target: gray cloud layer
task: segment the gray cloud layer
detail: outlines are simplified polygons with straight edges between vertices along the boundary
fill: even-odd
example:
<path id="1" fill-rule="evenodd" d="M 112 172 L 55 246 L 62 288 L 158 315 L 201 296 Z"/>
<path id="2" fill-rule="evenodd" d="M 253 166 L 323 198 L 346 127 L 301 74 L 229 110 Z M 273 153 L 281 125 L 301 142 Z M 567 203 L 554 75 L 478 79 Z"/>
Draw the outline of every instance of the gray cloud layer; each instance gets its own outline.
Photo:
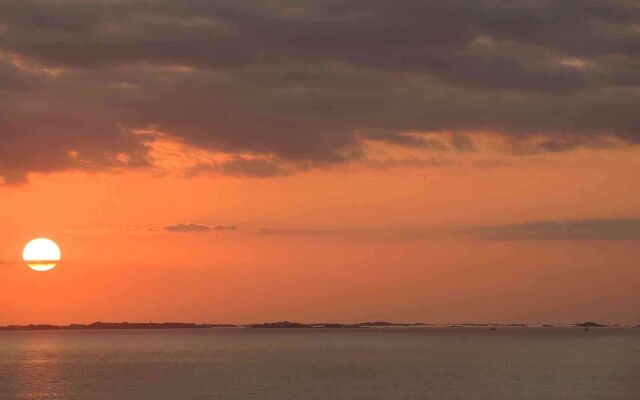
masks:
<path id="1" fill-rule="evenodd" d="M 122 164 L 121 152 L 129 155 L 128 166 L 145 166 L 148 138 L 130 133 L 133 128 L 155 127 L 195 146 L 234 153 L 247 153 L 310 167 L 360 158 L 363 137 L 408 146 L 429 146 L 428 142 L 404 134 L 408 131 L 499 131 L 515 140 L 534 134 L 548 135 L 539 150 L 560 151 L 595 142 L 605 133 L 635 143 L 640 139 L 640 7 L 636 1 L 565 1 L 355 0 L 206 1 L 202 0 L 6 0 L 0 3 L 0 173 L 9 181 L 21 181 L 28 171 L 51 171 L 69 168 L 103 168 Z M 240 175 L 280 175 L 279 165 L 239 158 L 224 167 L 222 172 Z M 471 149 L 461 135 L 453 148 Z M 69 150 L 77 151 L 78 157 L 69 157 Z"/>
<path id="2" fill-rule="evenodd" d="M 387 237 L 421 239 L 435 238 L 444 236 L 457 237 L 469 237 L 478 239 L 502 241 L 521 240 L 534 240 L 538 241 L 557 240 L 640 240 L 640 218 L 601 218 L 599 219 L 553 220 L 500 225 L 474 226 L 461 229 L 433 228 L 404 228 L 400 227 L 392 228 L 368 227 L 341 229 L 316 229 L 310 228 L 280 229 L 264 228 L 257 230 L 259 234 L 268 235 L 291 236 L 331 236 L 368 237 Z"/>
<path id="3" fill-rule="evenodd" d="M 640 218 L 618 218 L 616 219 L 592 219 L 557 221 L 546 221 L 509 225 L 488 226 L 470 229 L 466 232 L 484 239 L 497 240 L 613 240 L 640 240 Z"/>

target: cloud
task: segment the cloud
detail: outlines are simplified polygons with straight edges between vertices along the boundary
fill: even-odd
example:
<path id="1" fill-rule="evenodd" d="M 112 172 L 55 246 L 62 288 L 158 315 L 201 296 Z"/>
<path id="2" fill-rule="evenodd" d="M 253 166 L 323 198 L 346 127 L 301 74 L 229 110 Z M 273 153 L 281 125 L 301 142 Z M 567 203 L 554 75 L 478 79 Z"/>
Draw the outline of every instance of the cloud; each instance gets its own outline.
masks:
<path id="1" fill-rule="evenodd" d="M 237 155 L 219 168 L 221 172 L 241 176 L 281 176 L 284 164 L 299 168 L 320 167 L 364 158 L 363 140 L 376 140 L 403 146 L 437 149 L 436 142 L 409 132 L 455 132 L 446 149 L 473 151 L 470 135 L 479 131 L 498 132 L 516 143 L 537 134 L 547 137 L 536 149 L 519 152 L 560 151 L 597 144 L 605 136 L 614 136 L 627 142 L 640 143 L 640 68 L 640 7 L 637 2 L 572 0 L 562 2 L 429 0 L 291 0 L 267 2 L 247 0 L 202 1 L 146 0 L 7 0 L 0 2 L 0 173 L 7 182 L 21 183 L 29 172 L 144 167 L 148 164 L 149 137 L 135 134 L 136 129 L 155 128 L 191 146 Z"/>
<path id="2" fill-rule="evenodd" d="M 402 227 L 404 226 L 390 227 L 363 226 L 359 227 L 340 227 L 324 228 L 308 227 L 288 228 L 284 227 L 280 228 L 263 228 L 257 229 L 256 233 L 267 236 L 307 237 L 326 238 L 333 238 L 338 237 L 344 239 L 366 240 L 375 239 L 419 239 L 436 238 L 444 236 L 450 236 L 451 232 L 448 229 L 427 227 L 423 228 L 419 227 Z"/>
<path id="3" fill-rule="evenodd" d="M 199 164 L 189 169 L 188 175 L 197 175 L 215 172 L 233 176 L 260 178 L 279 176 L 286 175 L 290 172 L 273 160 L 261 158 L 247 158 L 240 156 L 235 156 L 230 159 L 218 163 L 204 164 Z"/>
<path id="4" fill-rule="evenodd" d="M 461 164 L 457 163 L 450 159 L 438 157 L 426 158 L 406 157 L 408 158 L 394 158 L 372 159 L 367 159 L 366 163 L 369 167 L 382 169 L 386 168 L 401 167 L 450 167 Z"/>
<path id="5" fill-rule="evenodd" d="M 175 223 L 177 224 L 170 225 L 163 227 L 164 231 L 175 233 L 196 233 L 217 232 L 221 232 L 236 231 L 237 227 L 233 225 L 209 225 L 190 223 Z"/>
<path id="6" fill-rule="evenodd" d="M 221 170 L 222 172 L 229 175 L 248 176 L 255 177 L 270 177 L 287 174 L 278 164 L 271 161 L 262 159 L 247 159 L 240 157 L 236 157 L 221 164 Z"/>
<path id="7" fill-rule="evenodd" d="M 558 221 L 548 221 L 532 222 L 520 224 L 487 226 L 471 228 L 464 232 L 483 239 L 494 240 L 640 240 L 640 218 L 613 218 L 611 219 L 589 219 Z"/>
<path id="8" fill-rule="evenodd" d="M 447 227 L 406 227 L 401 226 L 391 227 L 328 228 L 266 228 L 258 229 L 257 233 L 265 235 L 288 236 L 340 236 L 356 238 L 386 238 L 427 239 L 447 237 L 452 239 L 469 237 L 478 239 L 499 241 L 526 240 L 546 241 L 571 240 L 640 240 L 640 218 L 602 218 L 598 219 L 554 220 L 498 225 L 473 226 L 461 228 Z"/>

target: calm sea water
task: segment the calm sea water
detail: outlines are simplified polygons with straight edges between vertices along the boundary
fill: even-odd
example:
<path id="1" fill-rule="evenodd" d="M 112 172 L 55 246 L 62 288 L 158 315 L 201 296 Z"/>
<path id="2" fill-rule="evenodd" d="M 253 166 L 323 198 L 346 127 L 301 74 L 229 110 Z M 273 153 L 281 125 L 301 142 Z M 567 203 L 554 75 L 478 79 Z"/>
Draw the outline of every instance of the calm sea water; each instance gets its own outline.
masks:
<path id="1" fill-rule="evenodd" d="M 182 330 L 28 332 L 0 332 L 0 399 L 105 399 L 116 400 L 173 399 L 475 399 L 500 400 L 591 399 L 640 400 L 640 328 L 582 330 L 577 328 L 500 328 L 496 331 L 480 328 L 412 328 L 317 330 L 259 330 L 232 329 Z"/>

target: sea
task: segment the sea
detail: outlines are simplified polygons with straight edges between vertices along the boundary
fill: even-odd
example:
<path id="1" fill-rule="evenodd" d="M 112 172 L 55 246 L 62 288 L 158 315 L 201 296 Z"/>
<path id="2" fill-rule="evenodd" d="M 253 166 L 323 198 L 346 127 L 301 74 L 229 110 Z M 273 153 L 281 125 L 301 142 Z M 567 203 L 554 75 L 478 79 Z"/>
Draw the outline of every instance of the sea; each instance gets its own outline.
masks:
<path id="1" fill-rule="evenodd" d="M 351 399 L 514 400 L 640 400 L 640 328 L 593 328 L 588 331 L 575 327 L 502 327 L 492 330 L 485 327 L 396 327 L 392 328 L 287 329 L 212 328 L 208 329 L 144 330 L 30 331 L 0 331 L 0 399 L 107 399 L 111 400 L 260 399 Z"/>

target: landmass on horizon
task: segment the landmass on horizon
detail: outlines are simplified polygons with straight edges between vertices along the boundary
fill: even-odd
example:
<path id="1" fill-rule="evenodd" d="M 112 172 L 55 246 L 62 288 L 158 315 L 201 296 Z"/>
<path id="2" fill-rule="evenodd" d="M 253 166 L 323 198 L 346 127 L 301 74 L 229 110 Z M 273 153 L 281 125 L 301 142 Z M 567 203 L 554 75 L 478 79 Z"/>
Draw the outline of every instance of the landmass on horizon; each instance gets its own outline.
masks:
<path id="1" fill-rule="evenodd" d="M 259 323 L 255 324 L 206 324 L 171 322 L 155 323 L 151 322 L 145 323 L 136 322 L 132 323 L 126 322 L 102 322 L 98 321 L 90 324 L 78 324 L 60 325 L 46 324 L 12 325 L 0 326 L 0 331 L 39 330 L 107 330 L 118 329 L 122 330 L 131 329 L 196 329 L 219 328 L 285 329 L 298 328 L 361 328 L 384 327 L 448 327 L 452 328 L 473 327 L 488 327 L 492 329 L 499 327 L 580 327 L 590 328 L 625 327 L 633 327 L 630 325 L 608 324 L 601 324 L 591 321 L 573 324 L 529 324 L 473 323 L 447 324 L 415 323 L 398 323 L 382 321 L 370 322 L 363 322 L 351 324 L 333 323 L 313 323 L 309 324 L 286 321 Z M 640 328 L 638 324 L 635 328 Z"/>

